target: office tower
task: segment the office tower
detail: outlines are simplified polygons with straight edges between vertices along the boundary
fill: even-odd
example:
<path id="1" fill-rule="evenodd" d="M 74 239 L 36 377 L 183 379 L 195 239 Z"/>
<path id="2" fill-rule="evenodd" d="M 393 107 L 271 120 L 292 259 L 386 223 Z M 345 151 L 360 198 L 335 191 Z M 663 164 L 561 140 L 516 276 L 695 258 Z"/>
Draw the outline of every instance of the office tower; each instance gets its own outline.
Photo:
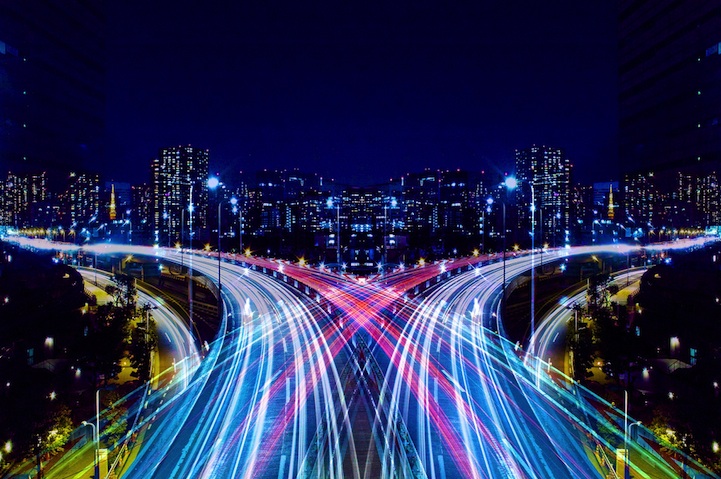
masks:
<path id="1" fill-rule="evenodd" d="M 619 16 L 619 158 L 626 172 L 654 171 L 658 183 L 666 170 L 671 172 L 669 178 L 664 178 L 662 182 L 671 184 L 676 171 L 701 170 L 708 171 L 718 167 L 721 156 L 721 145 L 719 141 L 721 114 L 718 107 L 721 101 L 721 18 L 717 2 L 687 2 L 668 0 L 621 0 Z"/>
<path id="2" fill-rule="evenodd" d="M 405 226 L 412 239 L 419 241 L 423 238 L 429 238 L 439 227 L 438 205 L 439 185 L 440 176 L 438 172 L 426 169 L 424 172 L 408 174 L 403 179 L 403 213 L 405 220 Z"/>
<path id="3" fill-rule="evenodd" d="M 699 225 L 703 227 L 714 226 L 721 226 L 721 196 L 720 191 L 721 185 L 719 182 L 716 172 L 711 172 L 698 178 L 697 197 L 697 202 Z"/>
<path id="4" fill-rule="evenodd" d="M 569 159 L 561 149 L 552 147 L 534 145 L 529 148 L 516 151 L 516 178 L 519 183 L 515 193 L 518 215 L 518 229 L 521 234 L 518 240 L 527 244 L 532 228 L 531 205 L 535 203 L 535 213 L 536 241 L 554 246 L 560 246 L 570 241 L 569 234 L 571 195 L 571 165 Z"/>
<path id="5" fill-rule="evenodd" d="M 50 0 L 41 2 L 7 1 L 0 3 L 0 114 L 0 163 L 19 174 L 44 171 L 59 185 L 70 168 L 85 169 L 103 159 L 103 143 L 105 123 L 105 15 L 103 5 L 97 2 L 82 2 L 78 0 Z"/>
<path id="6" fill-rule="evenodd" d="M 24 227 L 22 219 L 27 203 L 27 177 L 25 177 L 8 172 L 7 176 L 1 185 L 0 210 L 0 225 L 13 227 L 17 229 Z"/>
<path id="7" fill-rule="evenodd" d="M 457 170 L 442 171 L 440 178 L 439 185 L 439 221 L 441 230 L 446 233 L 451 234 L 470 235 L 473 231 L 473 215 L 470 206 L 470 201 L 472 185 L 469 172 Z"/>
<path id="8" fill-rule="evenodd" d="M 627 173 L 624 177 L 624 207 L 627 224 L 635 230 L 639 228 L 645 229 L 648 224 L 655 224 L 660 216 L 659 210 L 660 206 L 658 189 L 655 180 L 655 176 L 653 172 L 645 173 Z"/>
<path id="9" fill-rule="evenodd" d="M 256 196 L 257 208 L 259 208 L 259 230 L 256 232 L 261 235 L 267 235 L 279 233 L 284 223 L 283 219 L 284 183 L 283 172 L 279 170 L 264 170 L 256 173 Z"/>
<path id="10" fill-rule="evenodd" d="M 51 209 L 49 201 L 50 197 L 47 186 L 47 176 L 45 172 L 37 174 L 24 174 L 18 175 L 8 171 L 7 177 L 0 184 L 0 225 L 11 226 L 16 228 L 43 227 L 49 226 L 52 221 Z"/>
<path id="11" fill-rule="evenodd" d="M 570 232 L 576 243 L 585 244 L 589 244 L 593 242 L 593 236 L 594 222 L 597 218 L 597 203 L 602 205 L 609 191 L 605 187 L 612 188 L 612 184 L 606 183 L 599 183 L 601 184 L 587 185 L 577 184 L 573 186 L 571 191 Z M 596 185 L 601 185 L 601 188 L 596 188 Z M 614 217 L 617 213 L 614 208 Z M 540 237 L 540 228 L 538 231 Z"/>
<path id="12" fill-rule="evenodd" d="M 207 228 L 208 206 L 208 191 L 209 151 L 188 145 L 161 149 L 157 158 L 153 160 L 152 167 L 153 209 L 153 242 L 159 244 L 174 243 L 182 240 L 186 245 L 190 240 L 199 239 L 206 240 L 210 237 Z"/>
<path id="13" fill-rule="evenodd" d="M 127 226 L 132 226 L 132 229 L 121 229 L 123 242 L 129 242 L 143 244 L 151 244 L 155 239 L 153 218 L 154 196 L 154 186 L 150 184 L 132 185 L 130 191 L 130 208 L 125 209 L 125 216 L 120 219 L 127 219 L 132 223 Z M 174 246 L 175 238 L 166 238 L 166 246 Z"/>
<path id="14" fill-rule="evenodd" d="M 67 181 L 67 189 L 63 195 L 63 201 L 61 202 L 62 220 L 63 225 L 72 227 L 72 225 L 78 226 L 97 229 L 100 225 L 100 218 L 97 216 L 100 211 L 100 177 L 96 174 L 71 172 Z"/>

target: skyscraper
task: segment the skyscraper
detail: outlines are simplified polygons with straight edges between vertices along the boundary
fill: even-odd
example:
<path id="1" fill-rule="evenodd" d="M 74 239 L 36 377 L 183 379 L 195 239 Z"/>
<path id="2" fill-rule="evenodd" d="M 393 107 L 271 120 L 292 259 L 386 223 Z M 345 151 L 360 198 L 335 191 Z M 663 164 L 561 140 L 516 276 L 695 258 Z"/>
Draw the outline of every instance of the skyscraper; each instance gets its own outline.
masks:
<path id="1" fill-rule="evenodd" d="M 568 240 L 568 235 L 570 220 L 571 190 L 571 165 L 569 159 L 561 149 L 552 147 L 534 145 L 529 148 L 515 151 L 516 173 L 519 186 L 516 192 L 516 198 L 518 209 L 518 230 L 523 232 L 532 230 L 531 205 L 535 204 L 537 242 L 548 243 L 552 246 L 559 246 Z M 527 237 L 520 236 L 518 240 L 527 241 Z"/>
<path id="2" fill-rule="evenodd" d="M 639 228 L 644 228 L 649 224 L 655 224 L 659 215 L 658 189 L 655 180 L 655 176 L 653 172 L 647 173 L 627 173 L 624 178 L 624 207 L 627 218 L 626 220 L 634 229 Z"/>
<path id="3" fill-rule="evenodd" d="M 67 189 L 63 195 L 61 203 L 61 211 L 62 217 L 61 224 L 73 227 L 72 225 L 98 228 L 100 225 L 99 211 L 100 213 L 100 180 L 97 174 L 80 173 L 72 172 L 68 175 L 67 184 Z"/>
<path id="4" fill-rule="evenodd" d="M 619 110 L 620 120 L 619 143 L 619 157 L 627 172 L 654 171 L 656 182 L 664 181 L 672 185 L 677 170 L 701 169 L 708 170 L 716 168 L 721 159 L 720 125 L 721 84 L 718 80 L 721 76 L 721 8 L 716 1 L 688 2 L 669 0 L 621 0 L 619 16 Z M 663 170 L 670 171 L 668 178 L 661 178 Z"/>
<path id="5" fill-rule="evenodd" d="M 403 178 L 403 202 L 405 225 L 409 234 L 416 238 L 428 238 L 439 228 L 438 203 L 440 173 L 426 169 L 425 172 L 409 174 Z"/>
<path id="6" fill-rule="evenodd" d="M 105 103 L 105 14 L 102 2 L 71 0 L 48 0 L 40 2 L 8 1 L 0 2 L 0 140 L 0 163 L 19 174 L 46 171 L 50 177 L 59 183 L 71 168 L 85 169 L 103 159 L 103 150 Z"/>
<path id="7" fill-rule="evenodd" d="M 160 149 L 158 158 L 153 161 L 152 168 L 153 206 L 152 210 L 154 242 L 160 244 L 184 240 L 186 241 L 199 238 L 207 239 L 208 191 L 207 183 L 209 168 L 209 151 L 188 145 Z"/>

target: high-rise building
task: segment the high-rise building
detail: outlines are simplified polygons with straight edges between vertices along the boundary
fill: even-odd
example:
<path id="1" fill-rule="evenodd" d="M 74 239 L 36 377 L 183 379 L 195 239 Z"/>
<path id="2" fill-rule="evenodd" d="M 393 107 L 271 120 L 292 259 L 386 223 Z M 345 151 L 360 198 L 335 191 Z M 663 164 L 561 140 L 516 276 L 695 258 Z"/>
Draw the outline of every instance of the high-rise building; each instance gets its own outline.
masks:
<path id="1" fill-rule="evenodd" d="M 131 207 L 125 210 L 125 216 L 121 216 L 121 219 L 127 219 L 132 223 L 127 225 L 133 229 L 124 230 L 124 227 L 121 231 L 124 241 L 143 244 L 149 244 L 153 242 L 155 238 L 153 226 L 154 186 L 149 184 L 131 185 L 130 198 L 130 203 Z M 175 238 L 166 238 L 166 240 L 172 240 Z M 173 242 L 168 245 L 173 246 Z"/>
<path id="2" fill-rule="evenodd" d="M 47 176 L 45 172 L 37 174 L 26 174 L 18 175 L 8 171 L 6 179 L 0 183 L 0 225 L 11 226 L 17 228 L 40 227 L 49 226 L 52 221 L 47 184 Z"/>
<path id="3" fill-rule="evenodd" d="M 409 174 L 403 178 L 403 204 L 406 230 L 414 238 L 428 238 L 439 228 L 438 202 L 440 174 L 436 171 L 426 170 L 424 172 Z"/>
<path id="4" fill-rule="evenodd" d="M 721 187 L 716 172 L 711 172 L 698 178 L 697 197 L 697 202 L 699 215 L 699 221 L 698 226 L 706 227 L 711 226 L 721 226 Z"/>
<path id="5" fill-rule="evenodd" d="M 528 231 L 529 235 L 518 239 L 526 243 L 532 229 L 531 204 L 535 203 L 535 214 L 536 240 L 554 246 L 560 246 L 569 240 L 571 196 L 571 164 L 564 152 L 560 148 L 533 145 L 529 148 L 517 150 L 515 154 L 518 185 L 515 196 L 518 209 L 518 228 L 520 232 Z"/>
<path id="6" fill-rule="evenodd" d="M 659 212 L 660 202 L 658 201 L 659 195 L 655 180 L 655 176 L 653 172 L 646 173 L 627 173 L 624 178 L 624 200 L 625 220 L 629 225 L 635 229 L 645 229 L 648 224 L 655 224 L 660 214 Z"/>
<path id="7" fill-rule="evenodd" d="M 667 181 L 672 184 L 677 170 L 702 169 L 708 172 L 717 168 L 721 158 L 721 144 L 718 140 L 721 130 L 721 81 L 721 6 L 712 1 L 690 2 L 670 0 L 621 0 L 619 15 L 619 110 L 620 120 L 619 143 L 619 159 L 627 172 L 655 171 L 657 183 L 668 169 L 672 172 Z"/>
<path id="8" fill-rule="evenodd" d="M 573 187 L 571 192 L 570 233 L 576 243 L 587 244 L 593 242 L 593 236 L 594 221 L 596 221 L 598 212 L 597 205 L 603 203 L 609 190 L 604 190 L 605 194 L 600 191 L 596 186 L 576 184 Z M 605 183 L 601 183 L 602 188 L 608 187 L 613 188 L 613 184 Z M 614 217 L 617 213 L 614 208 Z"/>
<path id="9" fill-rule="evenodd" d="M 470 174 L 468 171 L 453 170 L 442 172 L 439 183 L 439 219 L 440 227 L 443 232 L 448 234 L 469 235 L 474 232 L 473 210 L 471 207 L 470 198 L 472 188 Z"/>
<path id="10" fill-rule="evenodd" d="M 53 221 L 53 210 L 47 184 L 47 176 L 46 172 L 35 174 L 28 175 L 28 210 L 27 225 L 31 227 L 49 227 Z"/>
<path id="11" fill-rule="evenodd" d="M 11 226 L 17 229 L 25 226 L 22 221 L 23 214 L 26 208 L 27 200 L 27 178 L 8 172 L 6 179 L 2 182 L 1 187 L 0 224 L 7 226 Z"/>
<path id="12" fill-rule="evenodd" d="M 186 145 L 161 149 L 158 157 L 152 162 L 153 214 L 153 242 L 160 244 L 173 243 L 181 240 L 208 239 L 209 235 L 207 227 L 209 193 L 207 184 L 209 168 L 209 150 Z"/>
<path id="13" fill-rule="evenodd" d="M 101 218 L 99 217 L 100 207 L 100 180 L 97 174 L 71 172 L 67 179 L 67 190 L 62 194 L 61 203 L 61 216 L 60 221 L 61 225 L 74 229 L 84 227 L 93 235 L 91 228 L 98 229 L 101 224 Z"/>
<path id="14" fill-rule="evenodd" d="M 102 2 L 72 0 L 49 0 L 40 2 L 8 1 L 0 2 L 0 117 L 0 163 L 19 174 L 44 171 L 59 184 L 70 168 L 87 168 L 103 159 L 103 144 L 105 121 L 105 14 Z"/>

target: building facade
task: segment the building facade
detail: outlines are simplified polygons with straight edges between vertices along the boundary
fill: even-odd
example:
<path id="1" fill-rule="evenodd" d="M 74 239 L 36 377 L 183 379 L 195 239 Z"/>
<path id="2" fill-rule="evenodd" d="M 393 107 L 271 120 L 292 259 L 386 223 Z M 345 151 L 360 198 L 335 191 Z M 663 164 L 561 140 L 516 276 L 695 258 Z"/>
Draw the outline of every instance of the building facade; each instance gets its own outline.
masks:
<path id="1" fill-rule="evenodd" d="M 571 207 L 572 203 L 571 186 L 571 164 L 563 149 L 553 147 L 532 145 L 532 147 L 515 151 L 516 175 L 518 186 L 515 196 L 517 208 L 518 230 L 522 233 L 526 231 L 529 233 L 525 239 L 521 233 L 520 241 L 525 244 L 535 225 L 535 237 L 539 244 L 547 243 L 552 246 L 560 246 L 570 242 Z M 531 208 L 535 205 L 535 213 Z M 535 214 L 535 221 L 531 216 Z"/>
<path id="2" fill-rule="evenodd" d="M 716 170 L 721 159 L 721 113 L 717 107 L 721 102 L 721 19 L 721 6 L 714 2 L 681 2 L 670 0 L 621 0 L 619 15 L 619 158 L 626 172 L 654 171 L 658 182 L 666 170 Z"/>
<path id="3" fill-rule="evenodd" d="M 209 239 L 207 217 L 208 219 L 209 195 L 207 183 L 209 172 L 209 150 L 186 145 L 161 149 L 158 156 L 152 163 L 152 206 L 153 241 L 158 244 L 181 242 L 185 243 L 192 239 Z"/>

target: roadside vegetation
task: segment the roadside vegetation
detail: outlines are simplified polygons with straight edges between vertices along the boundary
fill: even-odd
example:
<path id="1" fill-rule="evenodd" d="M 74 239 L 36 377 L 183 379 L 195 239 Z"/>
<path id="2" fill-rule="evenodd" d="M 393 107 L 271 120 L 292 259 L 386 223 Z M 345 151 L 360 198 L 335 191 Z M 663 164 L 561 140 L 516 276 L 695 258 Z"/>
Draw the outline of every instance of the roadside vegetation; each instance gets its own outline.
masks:
<path id="1" fill-rule="evenodd" d="M 107 304 L 96 306 L 94 296 L 88 294 L 80 274 L 73 268 L 48 256 L 25 252 L 0 243 L 3 250 L 0 262 L 0 402 L 0 476 L 22 460 L 28 459 L 41 465 L 70 445 L 73 431 L 95 415 L 95 391 L 101 389 L 101 406 L 112 418 L 113 428 L 103 432 L 103 448 L 122 438 L 127 430 L 125 408 L 116 401 L 151 377 L 150 354 L 158 342 L 153 320 L 146 316 L 147 311 L 135 303 L 136 292 L 133 277 L 117 274 L 106 291 L 113 299 Z M 131 375 L 121 375 L 123 361 L 132 367 Z M 102 416 L 101 428 L 108 418 Z"/>

